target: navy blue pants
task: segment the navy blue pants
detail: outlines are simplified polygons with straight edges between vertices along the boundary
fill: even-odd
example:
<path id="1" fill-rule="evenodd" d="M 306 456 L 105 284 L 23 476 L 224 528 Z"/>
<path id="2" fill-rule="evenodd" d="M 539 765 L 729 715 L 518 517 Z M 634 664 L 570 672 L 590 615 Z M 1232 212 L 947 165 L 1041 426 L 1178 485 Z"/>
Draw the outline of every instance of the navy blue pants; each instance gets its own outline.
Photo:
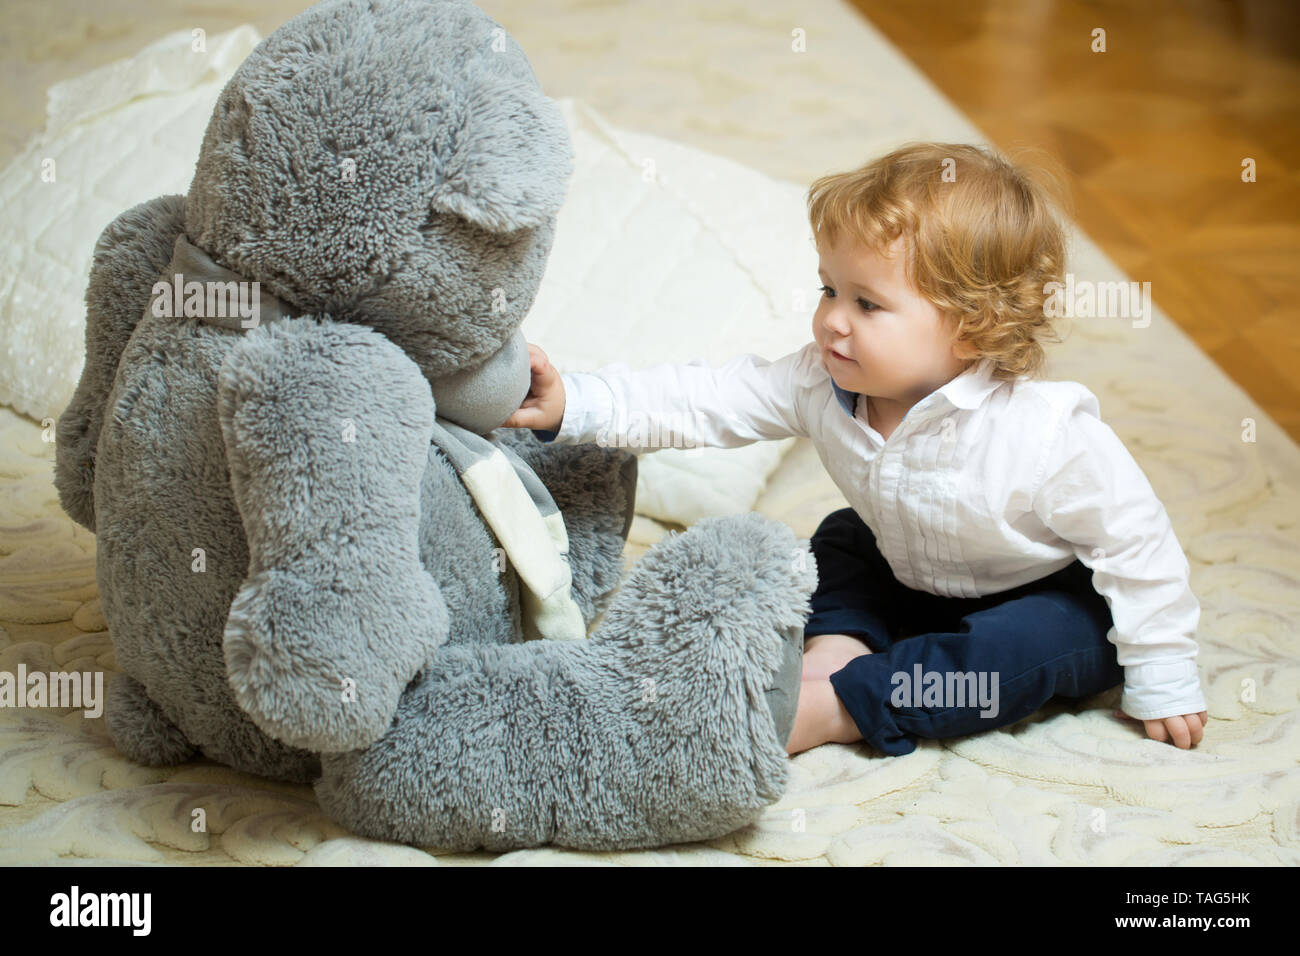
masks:
<path id="1" fill-rule="evenodd" d="M 825 517 L 810 542 L 820 577 L 804 636 L 838 633 L 859 637 L 874 652 L 854 659 L 829 677 L 835 691 L 867 743 L 889 756 L 913 752 L 916 737 L 939 739 L 976 733 L 1011 724 L 1034 712 L 1055 695 L 1081 699 L 1119 685 L 1124 679 L 1115 648 L 1106 638 L 1113 624 L 1107 600 L 1091 586 L 1092 570 L 1078 561 L 1048 576 L 1010 590 L 971 599 L 942 597 L 901 585 L 878 549 L 873 534 L 852 508 L 846 508 Z"/>

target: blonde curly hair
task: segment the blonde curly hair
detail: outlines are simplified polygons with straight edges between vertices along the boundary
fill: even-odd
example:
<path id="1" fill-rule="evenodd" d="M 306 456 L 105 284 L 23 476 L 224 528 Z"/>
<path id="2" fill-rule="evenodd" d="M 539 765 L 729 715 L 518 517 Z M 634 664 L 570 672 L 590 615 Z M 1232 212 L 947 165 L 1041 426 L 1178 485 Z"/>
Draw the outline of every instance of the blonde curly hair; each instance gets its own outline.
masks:
<path id="1" fill-rule="evenodd" d="M 887 257 L 894 241 L 901 238 L 907 255 L 905 273 L 912 286 L 957 325 L 955 340 L 994 362 L 994 377 L 1004 380 L 1041 374 L 1045 359 L 1042 338 L 1060 341 L 1045 310 L 1046 283 L 1063 281 L 1066 237 L 1055 212 L 1068 206 L 1068 194 L 1058 173 L 1044 166 L 1022 166 L 982 148 L 966 144 L 910 143 L 853 171 L 824 176 L 812 182 L 807 197 L 810 221 L 819 248 L 835 245 L 844 235 Z"/>

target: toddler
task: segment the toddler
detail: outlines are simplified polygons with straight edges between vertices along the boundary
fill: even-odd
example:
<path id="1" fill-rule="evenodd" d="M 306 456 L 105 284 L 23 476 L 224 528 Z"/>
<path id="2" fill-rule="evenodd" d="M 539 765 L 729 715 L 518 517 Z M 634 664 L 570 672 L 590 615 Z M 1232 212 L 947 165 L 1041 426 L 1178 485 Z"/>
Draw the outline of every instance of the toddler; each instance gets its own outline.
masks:
<path id="1" fill-rule="evenodd" d="M 633 371 L 620 362 L 590 374 L 560 374 L 534 345 L 530 394 L 504 426 L 531 428 L 542 441 L 620 443 L 635 451 L 676 444 L 728 447 L 797 435 L 810 439 L 849 506 L 824 518 L 811 540 L 819 580 L 805 632 L 803 679 L 788 754 L 828 742 L 864 740 L 889 756 L 912 752 L 917 737 L 943 739 L 1008 725 L 1034 712 L 1054 695 L 1080 699 L 1123 683 L 1119 715 L 1142 720 L 1148 737 L 1187 748 L 1200 742 L 1207 716 L 1195 660 L 1199 605 L 1189 586 L 1189 567 L 1161 502 L 1122 442 L 1100 418 L 1097 397 L 1080 383 L 1041 380 L 1048 283 L 1062 281 L 1065 242 L 1045 187 L 1026 170 L 975 146 L 913 143 L 851 172 L 821 177 L 807 193 L 822 286 L 809 344 L 774 362 L 747 354 L 714 369 L 700 360 Z"/>

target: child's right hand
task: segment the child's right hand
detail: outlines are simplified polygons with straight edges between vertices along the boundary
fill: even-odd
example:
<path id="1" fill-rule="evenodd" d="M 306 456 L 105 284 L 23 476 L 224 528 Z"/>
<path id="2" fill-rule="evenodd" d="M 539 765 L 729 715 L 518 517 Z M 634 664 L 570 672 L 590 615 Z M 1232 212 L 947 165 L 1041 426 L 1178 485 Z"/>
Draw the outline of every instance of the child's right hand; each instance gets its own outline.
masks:
<path id="1" fill-rule="evenodd" d="M 531 382 L 530 391 L 521 404 L 520 408 L 503 423 L 501 427 L 526 428 L 541 430 L 559 431 L 565 408 L 565 392 L 559 372 L 550 363 L 544 351 L 535 345 L 529 343 Z"/>

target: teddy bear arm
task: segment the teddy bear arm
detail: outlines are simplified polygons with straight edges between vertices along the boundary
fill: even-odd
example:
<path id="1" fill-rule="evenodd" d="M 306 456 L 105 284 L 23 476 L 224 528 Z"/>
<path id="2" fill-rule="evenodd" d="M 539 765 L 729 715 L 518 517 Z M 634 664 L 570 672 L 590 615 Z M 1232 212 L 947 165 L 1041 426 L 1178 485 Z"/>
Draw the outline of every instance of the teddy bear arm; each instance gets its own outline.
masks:
<path id="1" fill-rule="evenodd" d="M 365 747 L 388 728 L 403 689 L 449 633 L 448 608 L 437 584 L 421 562 L 418 542 L 421 490 L 435 414 L 430 386 L 414 363 L 382 334 L 359 326 L 305 317 L 274 321 L 248 332 L 222 363 L 218 378 L 218 410 L 234 495 L 249 545 L 249 571 L 232 604 L 222 640 L 228 676 L 238 704 L 265 733 L 287 744 L 321 753 Z"/>
<path id="2" fill-rule="evenodd" d="M 106 406 L 123 351 L 150 300 L 152 289 L 170 260 L 175 239 L 184 229 L 184 196 L 170 195 L 148 200 L 122 213 L 104 229 L 96 244 L 86 293 L 85 360 L 75 393 L 56 423 L 56 456 L 54 482 L 62 507 L 76 522 L 93 532 L 96 524 L 94 509 L 94 464 Z"/>
<path id="3" fill-rule="evenodd" d="M 637 456 L 623 449 L 601 447 L 595 444 L 555 445 L 538 441 L 528 429 L 499 428 L 492 434 L 515 452 L 532 468 L 552 496 L 563 515 L 569 543 L 569 560 L 572 572 L 572 594 L 588 624 L 592 623 L 607 607 L 624 573 L 624 549 L 634 513 L 638 468 Z"/>

